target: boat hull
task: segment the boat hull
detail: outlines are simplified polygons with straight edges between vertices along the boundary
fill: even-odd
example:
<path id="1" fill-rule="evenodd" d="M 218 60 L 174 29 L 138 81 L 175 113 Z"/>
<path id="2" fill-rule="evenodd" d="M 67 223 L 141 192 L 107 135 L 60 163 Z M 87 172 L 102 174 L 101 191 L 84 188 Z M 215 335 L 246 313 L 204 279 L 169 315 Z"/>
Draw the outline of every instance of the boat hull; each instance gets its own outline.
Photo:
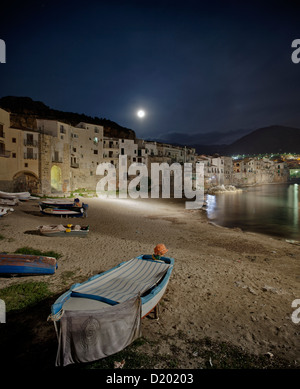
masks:
<path id="1" fill-rule="evenodd" d="M 40 275 L 45 274 L 54 274 L 57 268 L 57 263 L 56 258 L 51 257 L 34 255 L 12 254 L 0 254 L 0 274 L 15 274 L 32 275 L 36 274 Z"/>
<path id="2" fill-rule="evenodd" d="M 117 266 L 103 273 L 92 277 L 82 284 L 75 284 L 66 292 L 58 298 L 52 307 L 52 314 L 55 315 L 62 310 L 81 310 L 83 305 L 77 306 L 78 297 L 81 297 L 81 301 L 83 301 L 86 310 L 94 310 L 106 308 L 110 305 L 118 304 L 118 302 L 111 301 L 109 298 L 103 298 L 99 301 L 97 296 L 82 294 L 75 292 L 80 286 L 84 286 L 96 281 L 98 278 L 105 277 L 111 272 L 115 271 L 123 265 L 127 263 L 125 261 Z M 141 294 L 141 302 L 142 306 L 141 315 L 142 318 L 148 315 L 157 305 L 163 296 L 167 288 L 174 264 L 174 258 L 161 257 L 161 261 L 169 265 L 168 269 L 156 285 L 149 290 Z M 153 260 L 151 255 L 142 255 L 136 258 L 137 259 L 146 260 L 150 262 L 157 262 Z M 138 289 L 136 291 L 136 297 L 139 293 Z"/>
<path id="3" fill-rule="evenodd" d="M 59 231 L 54 228 L 58 226 L 48 226 L 53 228 L 46 229 L 47 226 L 40 226 L 39 229 L 40 233 L 45 236 L 52 237 L 87 237 L 89 230 L 89 226 L 84 226 L 79 229 L 81 230 L 76 230 L 73 226 L 69 228 L 66 224 L 62 227 L 66 230 L 61 230 Z"/>
<path id="4" fill-rule="evenodd" d="M 30 198 L 31 196 L 29 192 L 25 192 L 11 193 L 0 191 L 0 198 L 9 199 L 21 199 L 26 200 Z"/>
<path id="5" fill-rule="evenodd" d="M 68 291 L 58 298 L 51 308 L 51 315 L 47 318 L 54 321 L 58 339 L 58 346 L 56 362 L 56 366 L 64 366 L 71 363 L 89 362 L 106 357 L 120 351 L 126 347 L 141 335 L 141 319 L 153 310 L 162 297 L 166 290 L 174 264 L 174 259 L 164 257 L 159 260 L 153 260 L 151 255 L 142 255 L 120 264 L 114 268 L 92 277 L 82 284 L 76 284 Z"/>
<path id="6" fill-rule="evenodd" d="M 74 202 L 54 201 L 45 201 L 39 203 L 40 210 L 43 214 L 56 216 L 77 217 L 81 217 L 86 216 L 86 214 L 88 206 L 87 204 L 82 204 L 82 207 L 74 206 Z"/>

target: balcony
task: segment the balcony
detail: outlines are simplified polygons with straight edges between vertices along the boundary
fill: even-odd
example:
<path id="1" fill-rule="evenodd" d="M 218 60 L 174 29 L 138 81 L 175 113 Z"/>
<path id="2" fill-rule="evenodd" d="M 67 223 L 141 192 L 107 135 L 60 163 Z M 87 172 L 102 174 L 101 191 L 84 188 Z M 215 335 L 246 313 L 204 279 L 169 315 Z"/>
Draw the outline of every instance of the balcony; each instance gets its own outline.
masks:
<path id="1" fill-rule="evenodd" d="M 52 157 L 52 162 L 57 163 L 62 163 L 62 158 L 60 157 L 54 156 L 56 157 Z"/>
<path id="2" fill-rule="evenodd" d="M 24 146 L 38 147 L 38 142 L 39 141 L 35 140 L 24 139 Z"/>
<path id="3" fill-rule="evenodd" d="M 37 153 L 24 153 L 24 159 L 37 160 Z"/>
<path id="4" fill-rule="evenodd" d="M 9 158 L 11 155 L 11 151 L 1 150 L 0 151 L 0 157 Z"/>
<path id="5" fill-rule="evenodd" d="M 79 168 L 79 163 L 72 161 L 71 162 L 71 168 Z"/>

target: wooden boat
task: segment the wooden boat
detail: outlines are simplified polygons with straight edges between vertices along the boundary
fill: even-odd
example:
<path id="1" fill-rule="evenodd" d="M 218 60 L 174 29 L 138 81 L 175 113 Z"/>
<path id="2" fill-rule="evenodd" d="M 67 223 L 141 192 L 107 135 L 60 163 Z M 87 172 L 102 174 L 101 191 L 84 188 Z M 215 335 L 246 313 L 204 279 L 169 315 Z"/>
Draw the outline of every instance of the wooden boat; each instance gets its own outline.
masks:
<path id="1" fill-rule="evenodd" d="M 43 225 L 38 227 L 39 230 L 41 234 L 46 236 L 53 237 L 86 237 L 89 231 L 89 226 L 72 225 L 72 224 L 65 225 L 59 224 L 61 225 Z"/>
<path id="2" fill-rule="evenodd" d="M 31 275 L 35 274 L 39 275 L 44 274 L 54 274 L 57 268 L 57 263 L 56 258 L 52 257 L 43 256 L 35 255 L 13 254 L 6 254 L 0 253 L 0 274 L 14 274 Z"/>
<path id="3" fill-rule="evenodd" d="M 30 198 L 31 196 L 29 192 L 22 192 L 12 193 L 0 191 L 0 198 L 9 199 L 13 199 L 26 200 Z"/>
<path id="4" fill-rule="evenodd" d="M 174 258 L 162 257 L 158 260 L 153 260 L 151 255 L 142 255 L 122 263 L 106 272 L 93 276 L 83 283 L 74 285 L 57 299 L 51 308 L 51 313 L 47 319 L 54 322 L 58 339 L 58 347 L 56 365 L 65 365 L 76 362 L 86 362 L 107 357 L 123 349 L 141 335 L 140 326 L 141 319 L 146 316 L 155 308 L 165 292 L 174 266 Z"/>
<path id="5" fill-rule="evenodd" d="M 155 307 L 163 296 L 168 284 L 174 264 L 174 258 L 161 257 L 161 260 L 153 260 L 151 255 L 142 255 L 128 261 L 124 262 L 113 268 L 105 272 L 92 277 L 82 284 L 74 284 L 71 289 L 58 298 L 52 307 L 52 314 L 57 314 L 61 309 L 65 310 L 92 310 L 106 308 L 110 305 L 114 305 L 127 300 L 139 294 L 141 295 L 142 310 L 141 317 L 147 316 Z M 112 289 L 109 287 L 114 285 Z"/>
<path id="6" fill-rule="evenodd" d="M 84 204 L 83 202 L 81 206 L 76 205 L 75 201 L 69 200 L 46 200 L 39 203 L 40 211 L 44 214 L 57 216 L 76 217 L 82 217 L 87 215 L 88 204 Z"/>

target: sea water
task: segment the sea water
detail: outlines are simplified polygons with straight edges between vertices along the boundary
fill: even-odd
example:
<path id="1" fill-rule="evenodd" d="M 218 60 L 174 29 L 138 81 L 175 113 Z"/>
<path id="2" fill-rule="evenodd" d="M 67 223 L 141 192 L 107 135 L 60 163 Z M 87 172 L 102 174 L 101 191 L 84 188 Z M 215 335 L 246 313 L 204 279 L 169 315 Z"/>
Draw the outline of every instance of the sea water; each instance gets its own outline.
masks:
<path id="1" fill-rule="evenodd" d="M 214 196 L 207 194 L 207 214 L 209 219 L 216 224 L 227 227 L 240 227 L 242 230 L 262 233 L 286 239 L 300 240 L 300 185 L 296 184 L 270 184 L 252 187 L 248 187 L 239 192 L 220 193 Z"/>

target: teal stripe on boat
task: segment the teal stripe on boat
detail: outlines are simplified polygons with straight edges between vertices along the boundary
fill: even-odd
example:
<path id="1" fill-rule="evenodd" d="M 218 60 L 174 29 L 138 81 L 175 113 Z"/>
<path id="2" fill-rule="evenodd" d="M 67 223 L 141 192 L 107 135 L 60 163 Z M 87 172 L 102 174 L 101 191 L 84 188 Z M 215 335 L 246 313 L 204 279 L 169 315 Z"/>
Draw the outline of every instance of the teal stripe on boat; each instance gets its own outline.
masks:
<path id="1" fill-rule="evenodd" d="M 75 292 L 74 291 L 71 293 L 71 297 L 82 298 L 84 298 L 96 300 L 106 303 L 110 305 L 115 305 L 119 304 L 119 302 L 112 300 L 109 299 L 102 296 L 87 294 Z"/>

